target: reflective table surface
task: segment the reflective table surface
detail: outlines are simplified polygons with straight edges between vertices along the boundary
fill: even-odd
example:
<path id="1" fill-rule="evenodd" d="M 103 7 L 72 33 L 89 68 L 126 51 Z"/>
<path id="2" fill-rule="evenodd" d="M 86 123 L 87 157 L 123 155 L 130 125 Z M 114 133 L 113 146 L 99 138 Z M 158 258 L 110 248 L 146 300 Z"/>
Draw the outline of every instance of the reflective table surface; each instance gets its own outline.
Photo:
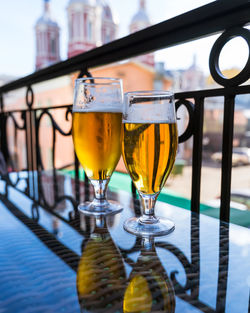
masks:
<path id="1" fill-rule="evenodd" d="M 250 230 L 236 225 L 223 223 L 216 219 L 194 213 L 159 201 L 156 206 L 156 214 L 170 218 L 175 222 L 176 227 L 174 232 L 167 236 L 152 238 L 140 238 L 127 233 L 123 228 L 123 224 L 126 219 L 139 213 L 138 200 L 132 198 L 130 193 L 117 190 L 109 193 L 108 197 L 121 203 L 124 208 L 122 212 L 112 216 L 95 218 L 78 215 L 76 199 L 81 200 L 87 196 L 82 181 L 77 189 L 78 182 L 63 173 L 31 173 L 23 172 L 18 174 L 12 173 L 8 178 L 0 180 L 0 312 L 177 312 L 231 312 L 244 313 L 249 311 L 250 261 Z"/>

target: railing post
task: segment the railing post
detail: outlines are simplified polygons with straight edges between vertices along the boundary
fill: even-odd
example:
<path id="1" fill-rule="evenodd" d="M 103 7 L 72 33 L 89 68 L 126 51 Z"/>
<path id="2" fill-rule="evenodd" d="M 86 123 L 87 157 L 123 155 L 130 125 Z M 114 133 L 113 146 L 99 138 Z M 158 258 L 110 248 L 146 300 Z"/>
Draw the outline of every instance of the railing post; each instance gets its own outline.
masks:
<path id="1" fill-rule="evenodd" d="M 0 153 L 1 151 L 6 165 L 6 171 L 7 173 L 7 168 L 9 164 L 10 160 L 9 156 L 9 152 L 8 148 L 6 132 L 7 132 L 7 126 L 6 128 L 7 122 L 7 118 L 5 113 L 4 112 L 4 105 L 3 96 L 4 95 L 0 94 Z"/>
<path id="2" fill-rule="evenodd" d="M 79 161 L 76 155 L 76 153 L 74 153 L 74 161 L 75 177 L 75 194 L 76 200 L 79 204 L 80 200 L 80 187 L 79 183 L 80 185 L 79 178 Z"/>
<path id="3" fill-rule="evenodd" d="M 26 92 L 26 105 L 28 106 L 28 110 L 26 112 L 26 118 L 25 116 L 26 122 L 25 126 L 26 125 L 25 129 L 26 133 L 27 164 L 28 174 L 28 192 L 30 197 L 36 200 L 37 200 L 38 194 L 38 190 L 37 175 L 36 170 L 37 172 L 37 164 L 36 141 L 36 132 L 35 111 L 32 107 L 34 102 L 34 94 L 32 89 L 29 85 Z"/>
<path id="4" fill-rule="evenodd" d="M 234 100 L 235 96 L 229 96 L 225 97 L 224 110 L 223 133 L 222 154 L 222 166 L 221 171 L 222 169 L 221 184 L 221 198 L 220 215 L 220 219 L 226 222 L 229 222 L 230 216 L 230 209 L 231 187 L 231 181 L 232 159 L 232 148 L 234 129 Z"/>
<path id="5" fill-rule="evenodd" d="M 1 92 L 0 97 L 0 113 L 3 113 L 4 107 L 3 99 L 3 95 Z"/>
<path id="6" fill-rule="evenodd" d="M 193 130 L 194 134 L 193 139 L 193 147 L 192 170 L 192 182 L 191 203 L 191 208 L 192 212 L 200 213 L 200 200 L 201 178 L 202 155 L 203 124 L 204 116 L 204 98 L 195 98 L 194 121 L 194 126 Z"/>

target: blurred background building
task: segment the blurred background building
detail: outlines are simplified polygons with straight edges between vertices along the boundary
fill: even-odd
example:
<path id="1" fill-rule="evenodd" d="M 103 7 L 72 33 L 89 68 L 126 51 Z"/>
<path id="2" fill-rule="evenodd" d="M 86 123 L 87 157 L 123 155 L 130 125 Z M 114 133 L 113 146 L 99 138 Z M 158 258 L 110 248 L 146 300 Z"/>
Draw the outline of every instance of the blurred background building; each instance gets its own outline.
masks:
<path id="1" fill-rule="evenodd" d="M 60 62 L 59 38 L 60 33 L 60 29 L 56 21 L 52 17 L 50 7 L 50 0 L 44 0 L 44 11 L 41 17 L 37 21 L 35 26 L 36 38 L 36 70 L 52 65 L 54 63 Z"/>
<path id="2" fill-rule="evenodd" d="M 90 69 L 93 76 L 105 76 L 121 78 L 124 83 L 124 91 L 141 90 L 167 90 L 171 89 L 176 92 L 218 87 L 211 78 L 206 76 L 197 64 L 195 53 L 189 69 L 167 70 L 165 62 L 155 62 L 154 52 L 139 56 L 123 62 L 116 63 L 96 69 Z M 66 10 L 68 22 L 68 57 L 72 57 L 117 39 L 119 22 L 107 0 L 69 0 Z M 36 49 L 36 70 L 40 69 L 60 61 L 59 41 L 60 37 L 60 27 L 54 18 L 50 8 L 50 0 L 45 0 L 42 15 L 37 21 L 35 27 Z M 72 103 L 73 97 L 74 81 L 77 77 L 78 73 L 51 80 L 49 84 L 45 83 L 34 85 L 35 99 L 35 105 L 39 107 L 63 105 Z M 204 133 L 204 149 L 209 159 L 212 153 L 221 150 L 221 135 L 223 104 L 217 96 L 216 100 L 211 98 L 205 106 Z M 243 105 L 236 105 L 235 122 L 236 137 L 234 142 L 236 146 L 243 146 L 249 143 L 249 113 L 244 106 L 244 102 L 249 102 L 242 96 L 237 101 Z M 131 17 L 129 27 L 129 34 L 151 26 L 150 15 L 147 11 L 146 0 L 138 0 L 138 9 Z M 50 168 L 52 160 L 52 142 L 48 140 L 52 125 L 47 117 L 44 118 L 40 141 L 43 148 L 43 161 L 45 168 Z M 64 138 L 67 142 L 66 144 L 72 148 L 65 151 L 64 146 L 60 144 L 60 138 L 56 138 L 58 146 L 55 164 L 59 167 L 72 163 L 73 157 L 73 149 L 71 138 Z M 178 159 L 183 159 L 189 163 L 191 161 L 192 139 L 179 147 Z M 25 106 L 25 98 L 22 92 L 18 93 L 6 100 L 7 104 L 14 107 Z M 181 134 L 184 130 L 188 120 L 187 111 L 181 107 L 178 112 L 178 128 Z M 16 156 L 18 168 L 22 168 L 25 164 L 24 153 L 13 152 Z M 58 111 L 54 117 L 60 125 L 60 120 L 64 120 L 64 112 Z M 18 141 L 21 150 L 24 138 Z M 121 161 L 118 169 L 125 170 Z M 234 75 L 229 70 L 227 75 Z M 9 78 L 3 77 L 4 81 Z"/>

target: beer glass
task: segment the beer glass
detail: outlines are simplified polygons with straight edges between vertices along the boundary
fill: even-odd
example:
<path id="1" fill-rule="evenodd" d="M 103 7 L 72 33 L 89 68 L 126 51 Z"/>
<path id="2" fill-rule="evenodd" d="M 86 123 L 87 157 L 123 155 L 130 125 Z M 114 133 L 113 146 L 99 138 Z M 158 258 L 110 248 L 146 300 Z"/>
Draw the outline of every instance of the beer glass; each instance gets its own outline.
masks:
<path id="1" fill-rule="evenodd" d="M 123 132 L 122 153 L 125 165 L 131 177 L 140 196 L 143 212 L 142 216 L 138 218 L 134 217 L 127 220 L 124 224 L 124 228 L 129 232 L 137 235 L 146 236 L 155 236 L 167 234 L 174 230 L 174 223 L 170 220 L 163 218 L 155 217 L 154 209 L 157 198 L 167 179 L 174 165 L 176 154 L 178 137 L 173 93 L 161 91 L 141 91 L 139 92 L 130 92 L 125 94 L 125 105 L 123 117 Z"/>
<path id="2" fill-rule="evenodd" d="M 75 84 L 73 110 L 73 139 L 75 152 L 86 174 L 94 188 L 94 199 L 92 203 L 87 202 L 79 205 L 78 209 L 87 215 L 105 215 L 115 213 L 123 210 L 119 205 L 113 202 L 108 202 L 106 198 L 107 187 L 111 176 L 118 162 L 121 155 L 122 110 L 123 104 L 122 80 L 113 78 L 83 78 L 76 80 Z"/>

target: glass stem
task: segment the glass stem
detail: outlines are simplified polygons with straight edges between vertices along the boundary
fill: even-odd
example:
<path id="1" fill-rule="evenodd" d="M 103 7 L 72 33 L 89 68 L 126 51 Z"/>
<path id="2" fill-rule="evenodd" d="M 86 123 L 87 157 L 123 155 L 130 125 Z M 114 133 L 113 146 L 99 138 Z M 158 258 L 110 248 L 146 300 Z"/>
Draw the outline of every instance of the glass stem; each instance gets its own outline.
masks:
<path id="1" fill-rule="evenodd" d="M 104 229 L 102 228 L 106 227 L 106 221 L 105 217 L 101 215 L 102 216 L 97 216 L 95 219 L 95 229 L 100 229 L 98 228 Z"/>
<path id="2" fill-rule="evenodd" d="M 159 193 L 148 195 L 142 194 L 140 193 L 141 202 L 143 210 L 143 214 L 139 219 L 140 223 L 147 224 L 157 223 L 158 221 L 154 214 L 155 206 L 156 201 L 159 194 Z"/>
<path id="3" fill-rule="evenodd" d="M 91 182 L 94 188 L 94 199 L 92 203 L 96 206 L 105 207 L 109 205 L 108 201 L 106 200 L 106 196 L 109 179 L 105 179 L 107 180 L 91 180 Z"/>
<path id="4" fill-rule="evenodd" d="M 142 250 L 145 251 L 153 251 L 155 249 L 154 245 L 154 241 L 153 236 L 145 236 L 143 237 L 142 238 Z"/>

